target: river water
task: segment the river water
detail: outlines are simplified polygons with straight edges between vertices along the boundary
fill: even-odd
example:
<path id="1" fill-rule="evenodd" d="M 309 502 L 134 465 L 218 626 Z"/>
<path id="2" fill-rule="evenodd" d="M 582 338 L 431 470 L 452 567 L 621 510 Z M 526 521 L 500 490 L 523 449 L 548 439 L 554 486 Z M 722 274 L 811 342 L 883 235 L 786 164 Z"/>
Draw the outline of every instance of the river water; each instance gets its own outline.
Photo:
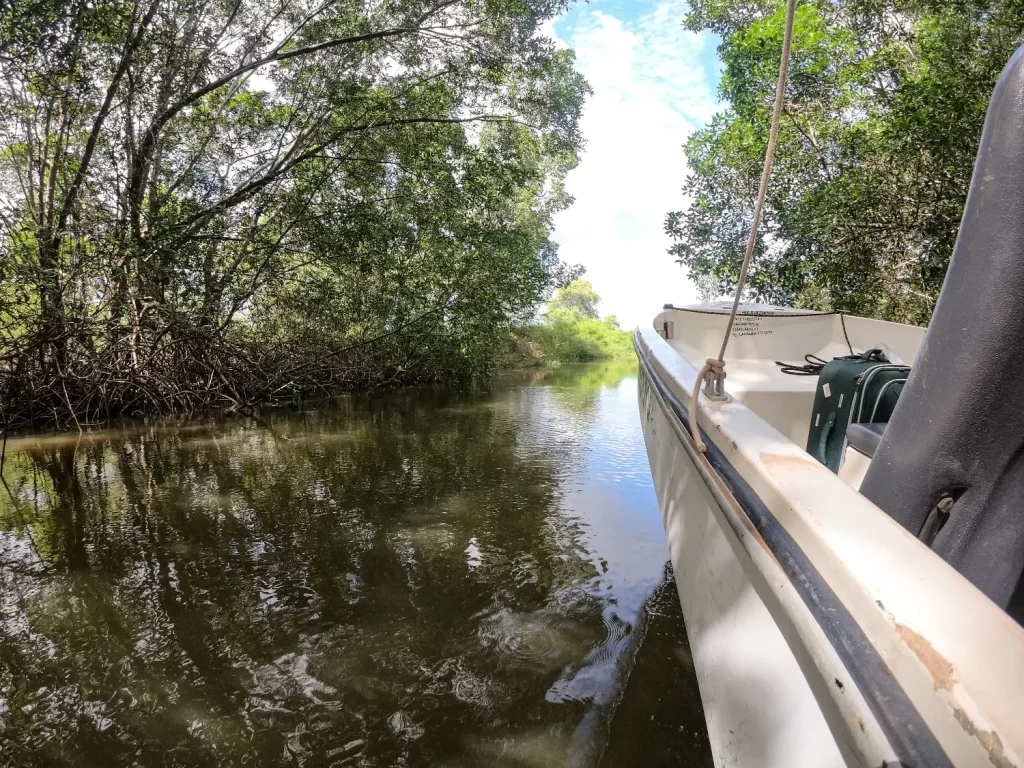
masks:
<path id="1" fill-rule="evenodd" d="M 377 397 L 351 396 L 314 410 L 262 412 L 257 419 L 218 418 L 122 425 L 121 429 L 15 439 L 8 444 L 0 493 L 0 764 L 34 766 L 644 766 L 710 764 L 701 708 L 673 585 L 666 578 L 667 550 L 637 416 L 635 364 L 598 364 L 504 377 L 487 390 L 464 394 L 414 388 Z"/>

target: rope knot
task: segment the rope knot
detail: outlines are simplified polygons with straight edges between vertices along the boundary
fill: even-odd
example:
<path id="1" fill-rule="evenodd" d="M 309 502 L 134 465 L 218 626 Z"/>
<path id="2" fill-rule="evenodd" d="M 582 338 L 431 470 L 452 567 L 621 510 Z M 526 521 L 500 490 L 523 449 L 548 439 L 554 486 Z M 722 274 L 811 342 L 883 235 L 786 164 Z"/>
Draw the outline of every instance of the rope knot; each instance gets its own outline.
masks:
<path id="1" fill-rule="evenodd" d="M 724 371 L 725 363 L 722 359 L 710 357 L 706 359 L 705 368 L 717 375 L 718 374 Z"/>
<path id="2" fill-rule="evenodd" d="M 691 433 L 698 451 L 702 453 L 706 452 L 706 446 L 701 437 L 697 423 L 697 405 L 702 384 L 714 388 L 714 384 L 724 376 L 725 364 L 724 359 L 708 357 L 696 378 L 689 410 Z"/>

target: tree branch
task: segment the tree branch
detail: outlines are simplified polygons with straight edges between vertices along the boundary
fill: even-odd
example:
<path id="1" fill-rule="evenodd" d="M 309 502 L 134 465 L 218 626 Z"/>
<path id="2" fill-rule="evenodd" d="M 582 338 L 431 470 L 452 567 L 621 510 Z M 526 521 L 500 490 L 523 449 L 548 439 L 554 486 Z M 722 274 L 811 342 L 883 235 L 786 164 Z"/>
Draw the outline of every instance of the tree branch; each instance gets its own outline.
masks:
<path id="1" fill-rule="evenodd" d="M 124 75 L 128 69 L 134 52 L 139 46 L 146 31 L 152 22 L 159 4 L 159 0 L 153 0 L 136 33 L 129 39 L 107 90 L 100 110 L 95 119 L 80 163 L 57 217 L 57 231 L 63 230 L 69 213 L 75 202 L 89 168 L 93 154 L 105 121 L 110 111 L 114 96 Z M 55 234 L 50 232 L 51 237 Z"/>

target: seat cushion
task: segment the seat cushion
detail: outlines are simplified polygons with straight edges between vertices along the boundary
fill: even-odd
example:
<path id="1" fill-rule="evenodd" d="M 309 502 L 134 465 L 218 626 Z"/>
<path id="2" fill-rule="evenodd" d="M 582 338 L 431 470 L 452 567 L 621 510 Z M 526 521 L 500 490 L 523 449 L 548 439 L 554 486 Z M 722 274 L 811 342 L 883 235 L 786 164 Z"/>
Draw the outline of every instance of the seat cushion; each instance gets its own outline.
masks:
<path id="1" fill-rule="evenodd" d="M 847 441 L 849 445 L 871 459 L 877 449 L 886 427 L 886 423 L 858 423 L 848 425 L 846 432 Z"/>

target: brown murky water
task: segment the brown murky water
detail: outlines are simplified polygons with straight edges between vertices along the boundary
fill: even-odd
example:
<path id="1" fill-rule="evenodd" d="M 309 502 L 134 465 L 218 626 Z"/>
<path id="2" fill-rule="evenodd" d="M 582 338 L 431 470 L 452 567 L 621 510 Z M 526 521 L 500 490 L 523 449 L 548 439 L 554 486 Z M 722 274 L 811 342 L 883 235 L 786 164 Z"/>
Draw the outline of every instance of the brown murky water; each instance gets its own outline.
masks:
<path id="1" fill-rule="evenodd" d="M 262 412 L 258 421 L 226 419 L 127 425 L 121 429 L 11 440 L 0 489 L 0 764 L 31 766 L 514 766 L 711 764 L 675 592 L 664 584 L 667 553 L 637 418 L 635 365 L 591 365 L 504 379 L 488 392 L 462 394 L 408 389 L 378 398 L 351 397 L 311 412 Z"/>

